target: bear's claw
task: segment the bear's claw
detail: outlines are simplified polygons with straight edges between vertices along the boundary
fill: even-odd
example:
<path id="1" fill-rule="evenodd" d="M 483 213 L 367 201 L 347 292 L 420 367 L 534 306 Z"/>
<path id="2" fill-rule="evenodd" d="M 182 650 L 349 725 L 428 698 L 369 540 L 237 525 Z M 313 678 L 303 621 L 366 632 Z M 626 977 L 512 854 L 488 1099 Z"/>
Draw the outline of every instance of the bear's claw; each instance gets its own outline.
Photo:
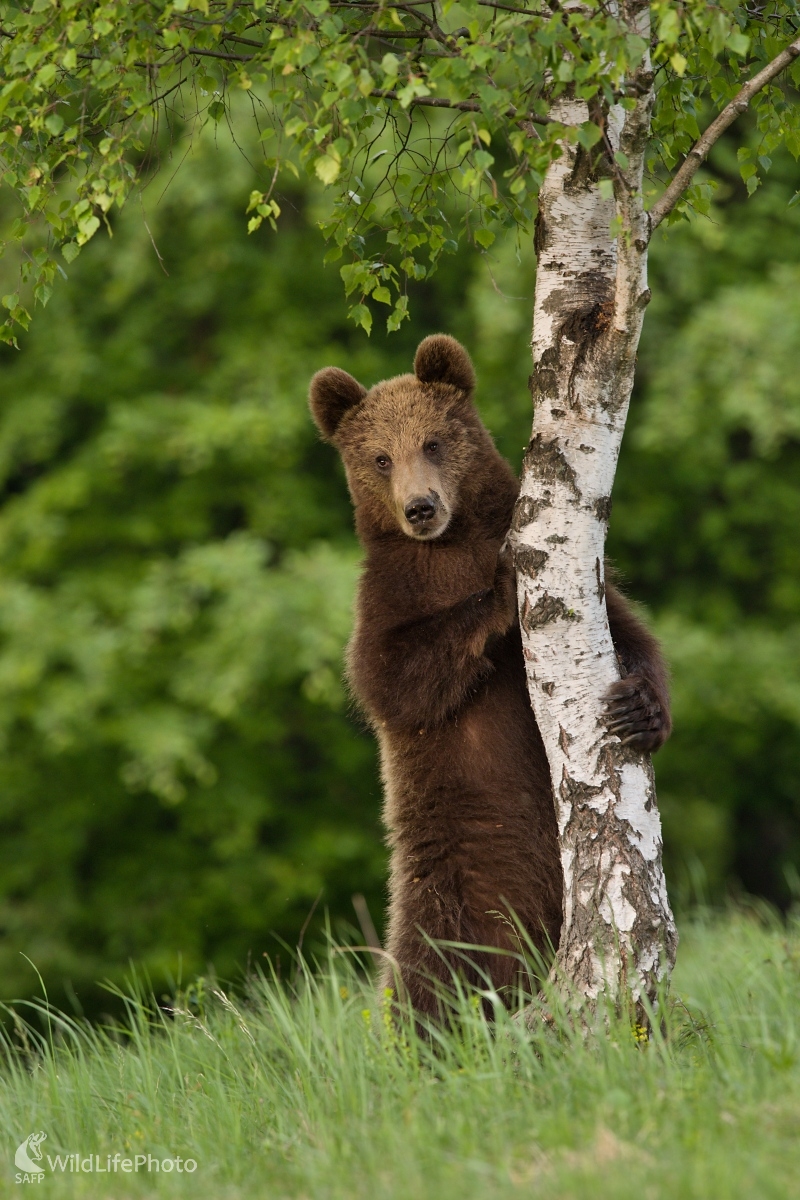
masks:
<path id="1" fill-rule="evenodd" d="M 631 675 L 613 685 L 606 694 L 604 719 L 608 732 L 618 737 L 622 743 L 644 751 L 653 752 L 663 744 L 669 733 L 669 722 L 665 718 L 663 710 L 647 679 L 642 676 Z"/>

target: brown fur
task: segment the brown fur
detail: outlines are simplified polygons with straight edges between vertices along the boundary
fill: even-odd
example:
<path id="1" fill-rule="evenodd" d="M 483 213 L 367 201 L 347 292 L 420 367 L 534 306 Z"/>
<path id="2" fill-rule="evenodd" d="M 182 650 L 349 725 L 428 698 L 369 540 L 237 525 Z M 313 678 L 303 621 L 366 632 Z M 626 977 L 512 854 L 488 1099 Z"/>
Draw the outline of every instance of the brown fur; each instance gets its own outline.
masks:
<path id="1" fill-rule="evenodd" d="M 511 912 L 542 953 L 558 943 L 562 911 L 562 878 L 549 768 L 528 695 L 522 655 L 512 563 L 502 549 L 518 490 L 517 479 L 498 453 L 473 404 L 474 372 L 465 350 L 450 338 L 438 334 L 420 344 L 414 373 L 377 384 L 369 391 L 334 367 L 316 374 L 309 400 L 317 425 L 342 454 L 366 559 L 357 602 L 356 626 L 348 651 L 348 674 L 352 690 L 375 730 L 380 743 L 391 866 L 388 951 L 400 967 L 402 982 L 418 1011 L 433 1013 L 437 1006 L 430 980 L 449 982 L 453 965 L 475 983 L 484 971 L 498 990 L 516 982 L 517 962 L 509 953 L 472 952 L 477 973 L 457 954 L 430 942 L 462 942 L 508 952 L 520 949 Z M 626 741 L 654 750 L 670 732 L 666 673 L 657 644 L 610 583 L 606 595 L 612 635 L 625 678 L 609 692 L 609 723 Z"/>

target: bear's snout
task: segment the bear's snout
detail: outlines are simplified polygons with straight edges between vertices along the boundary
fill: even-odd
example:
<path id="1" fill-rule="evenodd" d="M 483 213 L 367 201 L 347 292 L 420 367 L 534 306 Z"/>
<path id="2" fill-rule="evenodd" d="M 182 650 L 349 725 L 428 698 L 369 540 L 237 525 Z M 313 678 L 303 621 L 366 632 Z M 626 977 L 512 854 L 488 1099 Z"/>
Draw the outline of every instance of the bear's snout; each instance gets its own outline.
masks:
<path id="1" fill-rule="evenodd" d="M 425 493 L 412 494 L 410 499 L 401 500 L 398 505 L 398 517 L 402 513 L 401 527 L 408 536 L 421 540 L 433 540 L 443 533 L 449 524 L 451 515 L 450 508 L 438 491 L 430 487 Z"/>
<path id="2" fill-rule="evenodd" d="M 416 529 L 431 524 L 436 514 L 436 506 L 431 496 L 413 498 L 405 507 L 404 514 L 409 524 Z"/>
<path id="3" fill-rule="evenodd" d="M 450 522 L 451 507 L 443 486 L 442 474 L 438 464 L 427 462 L 420 452 L 411 454 L 397 454 L 392 471 L 392 505 L 401 528 L 406 535 L 419 540 L 430 540 L 439 536 Z"/>

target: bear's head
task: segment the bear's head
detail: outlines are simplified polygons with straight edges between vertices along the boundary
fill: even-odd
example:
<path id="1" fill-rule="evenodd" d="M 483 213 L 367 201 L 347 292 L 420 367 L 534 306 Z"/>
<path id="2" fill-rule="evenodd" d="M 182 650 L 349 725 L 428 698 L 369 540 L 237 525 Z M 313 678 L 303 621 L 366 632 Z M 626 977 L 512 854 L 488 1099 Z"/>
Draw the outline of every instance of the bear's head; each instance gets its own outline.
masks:
<path id="1" fill-rule="evenodd" d="M 421 342 L 415 356 L 413 373 L 378 383 L 368 390 L 343 370 L 331 366 L 315 374 L 310 385 L 310 407 L 319 431 L 339 450 L 346 469 L 350 491 L 357 509 L 367 509 L 372 523 L 383 529 L 398 528 L 410 538 L 429 541 L 442 535 L 455 515 L 480 446 L 487 436 L 472 402 L 476 381 L 473 366 L 465 349 L 449 335 L 432 335 Z"/>

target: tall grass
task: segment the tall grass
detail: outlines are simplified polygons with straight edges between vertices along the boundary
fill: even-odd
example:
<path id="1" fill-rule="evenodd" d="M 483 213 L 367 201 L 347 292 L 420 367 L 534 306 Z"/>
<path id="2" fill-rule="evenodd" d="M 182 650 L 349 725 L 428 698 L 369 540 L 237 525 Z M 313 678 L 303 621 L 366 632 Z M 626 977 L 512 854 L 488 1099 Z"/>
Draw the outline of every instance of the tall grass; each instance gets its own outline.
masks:
<path id="1" fill-rule="evenodd" d="M 643 1045 L 626 1020 L 613 1020 L 588 1038 L 565 1023 L 528 1032 L 501 1014 L 493 1026 L 484 1021 L 477 996 L 462 998 L 459 1028 L 430 1041 L 393 1022 L 348 956 L 334 954 L 320 971 L 301 970 L 291 987 L 271 978 L 254 979 L 245 998 L 235 999 L 203 980 L 178 996 L 170 1014 L 134 992 L 128 999 L 125 1034 L 41 1012 L 10 1035 L 0 1076 L 3 1188 L 19 1196 L 13 1150 L 29 1134 L 43 1129 L 45 1177 L 36 1195 L 110 1197 L 164 1196 L 440 1200 L 509 1196 L 728 1200 L 800 1195 L 800 926 L 750 912 L 685 922 L 666 1030 Z M 129 1157 L 194 1160 L 198 1169 L 101 1174 L 52 1171 L 46 1161 L 58 1155 Z"/>

